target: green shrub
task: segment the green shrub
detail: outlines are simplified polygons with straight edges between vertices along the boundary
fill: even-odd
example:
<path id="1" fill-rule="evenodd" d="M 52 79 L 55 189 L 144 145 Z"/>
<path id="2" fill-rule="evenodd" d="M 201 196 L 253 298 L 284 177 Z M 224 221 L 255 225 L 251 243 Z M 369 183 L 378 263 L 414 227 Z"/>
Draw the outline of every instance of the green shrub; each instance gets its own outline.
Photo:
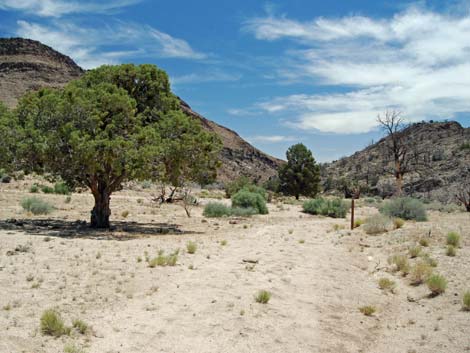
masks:
<path id="1" fill-rule="evenodd" d="M 44 311 L 40 319 L 40 329 L 42 334 L 47 335 L 58 337 L 65 334 L 69 333 L 70 329 L 66 328 L 62 319 L 59 313 L 53 309 L 49 309 Z"/>
<path id="2" fill-rule="evenodd" d="M 308 200 L 303 204 L 303 211 L 310 214 L 328 216 L 334 218 L 345 218 L 348 211 L 348 206 L 343 200 L 339 199 L 332 199 L 332 200 L 320 198 Z"/>
<path id="3" fill-rule="evenodd" d="M 447 245 L 450 245 L 455 247 L 459 247 L 460 243 L 460 235 L 456 232 L 449 232 L 446 240 Z"/>
<path id="4" fill-rule="evenodd" d="M 39 191 L 39 187 L 35 184 L 33 184 L 30 188 L 30 193 L 38 193 Z"/>
<path id="5" fill-rule="evenodd" d="M 258 210 L 250 207 L 246 208 L 235 207 L 230 210 L 232 216 L 243 217 L 248 217 L 253 215 L 258 214 Z"/>
<path id="6" fill-rule="evenodd" d="M 46 194 L 50 194 L 54 193 L 54 188 L 51 187 L 46 185 L 40 185 L 40 188 L 42 192 Z"/>
<path id="7" fill-rule="evenodd" d="M 424 247 L 428 247 L 429 245 L 429 239 L 425 238 L 420 238 L 419 241 L 419 245 L 423 246 Z"/>
<path id="8" fill-rule="evenodd" d="M 260 290 L 255 297 L 255 300 L 257 303 L 266 304 L 268 303 L 271 297 L 271 293 L 270 292 L 265 290 Z"/>
<path id="9" fill-rule="evenodd" d="M 426 221 L 427 219 L 426 210 L 423 203 L 419 200 L 408 197 L 404 197 L 402 198 L 396 198 L 388 201 L 380 208 L 380 212 L 390 217 L 395 218 L 401 218 L 407 220 Z"/>
<path id="10" fill-rule="evenodd" d="M 368 234 L 378 234 L 386 232 L 391 228 L 391 220 L 389 217 L 379 214 L 378 214 L 367 218 L 365 222 L 364 229 L 364 231 Z"/>
<path id="11" fill-rule="evenodd" d="M 43 215 L 51 213 L 54 209 L 52 205 L 45 201 L 36 197 L 27 197 L 22 200 L 21 205 L 23 209 L 34 214 L 35 215 Z"/>
<path id="12" fill-rule="evenodd" d="M 228 183 L 225 185 L 225 189 L 226 197 L 230 198 L 239 191 L 246 186 L 252 184 L 249 178 L 245 177 L 246 176 L 241 176 L 232 182 Z"/>
<path id="13" fill-rule="evenodd" d="M 0 179 L 2 183 L 10 183 L 12 179 L 11 176 L 10 176 L 6 174 L 5 174 L 1 176 Z"/>
<path id="14" fill-rule="evenodd" d="M 256 209 L 259 214 L 267 214 L 268 210 L 266 205 L 266 201 L 261 194 L 254 192 L 249 191 L 246 189 L 242 189 L 232 196 L 231 201 L 232 199 L 232 208 L 249 208 Z"/>
<path id="15" fill-rule="evenodd" d="M 206 217 L 217 217 L 230 216 L 231 214 L 231 208 L 221 203 L 215 202 L 209 202 L 204 208 L 203 215 Z"/>
<path id="16" fill-rule="evenodd" d="M 354 224 L 354 228 L 357 228 L 361 226 L 365 223 L 365 221 L 361 219 L 356 219 L 358 220 L 355 220 Z"/>
<path id="17" fill-rule="evenodd" d="M 54 193 L 57 194 L 68 195 L 70 194 L 70 190 L 68 186 L 64 183 L 63 182 L 59 182 L 54 185 Z"/>
<path id="18" fill-rule="evenodd" d="M 190 254 L 194 254 L 196 252 L 197 248 L 197 244 L 195 242 L 191 241 L 189 241 L 186 245 L 187 252 Z"/>
<path id="19" fill-rule="evenodd" d="M 435 296 L 441 294 L 446 291 L 447 285 L 447 280 L 441 275 L 437 274 L 433 274 L 428 278 L 426 282 L 429 289 L 430 290 L 432 295 Z"/>
<path id="20" fill-rule="evenodd" d="M 470 291 L 466 291 L 463 295 L 463 310 L 468 311 L 470 311 Z"/>

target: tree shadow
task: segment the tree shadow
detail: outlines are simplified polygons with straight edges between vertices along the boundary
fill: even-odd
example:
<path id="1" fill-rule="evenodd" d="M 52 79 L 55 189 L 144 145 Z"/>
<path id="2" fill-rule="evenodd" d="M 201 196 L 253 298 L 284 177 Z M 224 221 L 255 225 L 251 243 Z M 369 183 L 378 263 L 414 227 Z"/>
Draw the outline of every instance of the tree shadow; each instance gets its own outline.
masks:
<path id="1" fill-rule="evenodd" d="M 6 220 L 0 220 L 0 230 L 9 230 L 22 231 L 31 235 L 35 235 L 55 237 L 75 239 L 76 238 L 83 238 L 99 240 L 129 240 L 138 238 L 163 235 L 172 234 L 176 235 L 187 234 L 195 234 L 196 232 L 182 230 L 180 226 L 176 224 L 158 223 L 117 222 L 113 222 L 109 229 L 92 229 L 86 221 L 71 221 L 52 219 L 8 219 Z"/>

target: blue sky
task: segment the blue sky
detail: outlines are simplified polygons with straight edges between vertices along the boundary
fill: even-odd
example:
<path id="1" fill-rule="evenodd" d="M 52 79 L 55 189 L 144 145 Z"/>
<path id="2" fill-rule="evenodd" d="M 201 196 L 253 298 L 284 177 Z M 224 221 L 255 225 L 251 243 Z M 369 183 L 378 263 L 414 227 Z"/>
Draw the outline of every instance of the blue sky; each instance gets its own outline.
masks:
<path id="1" fill-rule="evenodd" d="M 169 73 L 174 91 L 204 116 L 234 130 L 263 151 L 282 158 L 290 145 L 301 141 L 310 148 L 318 161 L 328 161 L 350 154 L 381 137 L 376 125 L 376 116 L 388 109 L 399 109 L 408 121 L 454 119 L 466 126 L 470 125 L 470 1 L 329 1 L 296 0 L 284 1 L 245 1 L 203 0 L 199 1 L 103 0 L 66 1 L 62 0 L 0 0 L 0 35 L 4 37 L 19 36 L 39 40 L 70 56 L 82 67 L 91 68 L 104 64 L 133 63 L 154 63 Z"/>

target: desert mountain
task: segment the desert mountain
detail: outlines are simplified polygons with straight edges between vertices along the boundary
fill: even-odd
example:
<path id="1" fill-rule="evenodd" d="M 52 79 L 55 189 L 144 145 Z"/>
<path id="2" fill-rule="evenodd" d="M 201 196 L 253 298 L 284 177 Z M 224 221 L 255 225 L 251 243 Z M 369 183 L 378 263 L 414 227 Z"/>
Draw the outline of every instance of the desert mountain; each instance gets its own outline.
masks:
<path id="1" fill-rule="evenodd" d="M 43 87 L 62 87 L 69 81 L 80 77 L 85 72 L 72 59 L 37 41 L 20 38 L 0 38 L 0 100 L 11 108 L 15 106 L 18 100 L 25 92 Z M 257 149 L 241 138 L 237 133 L 214 122 L 193 111 L 187 103 L 181 100 L 181 109 L 190 116 L 201 121 L 204 128 L 217 134 L 223 142 L 223 147 L 220 157 L 222 165 L 218 173 L 218 181 L 225 181 L 232 180 L 243 175 L 255 180 L 263 181 L 276 174 L 277 168 L 283 162 L 266 154 Z"/>
<path id="2" fill-rule="evenodd" d="M 470 178 L 470 128 L 464 128 L 457 122 L 423 122 L 410 125 L 403 131 L 405 144 L 412 146 L 413 152 L 417 152 L 418 158 L 411 164 L 414 171 L 404 176 L 404 190 L 407 195 L 430 198 L 442 201 L 452 201 L 457 190 Z M 327 187 L 337 188 L 343 178 L 347 180 L 358 180 L 366 183 L 373 194 L 384 196 L 389 196 L 395 192 L 395 183 L 393 175 L 385 173 L 384 169 L 393 163 L 387 152 L 386 145 L 390 143 L 390 137 L 385 137 L 379 141 L 352 155 L 322 166 L 323 181 Z"/>

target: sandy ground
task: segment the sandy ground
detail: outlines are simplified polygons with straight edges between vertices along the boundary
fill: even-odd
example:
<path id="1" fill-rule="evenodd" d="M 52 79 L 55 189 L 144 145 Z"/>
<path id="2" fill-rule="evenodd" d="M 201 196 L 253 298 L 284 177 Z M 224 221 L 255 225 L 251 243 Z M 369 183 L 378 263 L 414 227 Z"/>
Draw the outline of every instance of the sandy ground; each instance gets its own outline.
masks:
<path id="1" fill-rule="evenodd" d="M 349 220 L 337 220 L 303 214 L 297 205 L 269 204 L 270 214 L 243 219 L 204 219 L 201 207 L 195 207 L 189 219 L 179 205 L 164 205 L 158 209 L 150 200 L 149 190 L 128 190 L 117 193 L 112 200 L 114 229 L 106 232 L 92 232 L 75 221 L 88 220 L 93 198 L 86 193 L 73 195 L 71 203 L 65 203 L 65 196 L 38 194 L 58 207 L 44 223 L 27 222 L 20 227 L 4 221 L 11 218 L 32 220 L 45 219 L 24 213 L 20 206 L 21 199 L 28 195 L 28 181 L 0 185 L 0 353 L 63 352 L 66 345 L 72 343 L 89 353 L 172 352 L 397 352 L 470 352 L 470 313 L 461 309 L 462 293 L 470 288 L 470 216 L 464 213 L 444 214 L 430 213 L 430 221 L 421 223 L 407 222 L 403 228 L 378 236 L 367 236 L 359 227 L 353 231 L 338 228 L 347 227 Z M 386 259 L 393 253 L 404 252 L 422 236 L 428 236 L 430 230 L 430 247 L 423 249 L 439 262 L 435 270 L 449 279 L 448 290 L 442 295 L 430 299 L 426 285 L 411 286 L 408 279 L 391 271 Z M 43 311 L 50 308 L 58 310 L 68 326 L 77 317 L 92 326 L 84 336 L 73 330 L 72 335 L 58 338 L 41 335 L 38 322 Z M 155 257 L 160 249 L 169 253 L 180 248 L 177 266 L 149 268 L 145 256 Z M 452 230 L 459 231 L 464 239 L 456 257 L 445 256 L 445 235 Z M 378 289 L 377 280 L 386 276 L 398 282 L 395 294 Z M 256 303 L 254 297 L 259 290 L 269 290 L 273 296 L 267 305 Z M 378 309 L 372 317 L 364 316 L 357 308 L 371 304 Z M 374 208 L 358 208 L 359 219 L 378 211 Z M 186 253 L 186 243 L 191 240 L 199 246 L 195 254 Z M 161 227 L 180 230 L 175 234 L 159 234 Z M 26 245 L 25 252 L 14 250 L 20 245 Z M 130 213 L 125 219 L 121 214 L 124 210 Z"/>

